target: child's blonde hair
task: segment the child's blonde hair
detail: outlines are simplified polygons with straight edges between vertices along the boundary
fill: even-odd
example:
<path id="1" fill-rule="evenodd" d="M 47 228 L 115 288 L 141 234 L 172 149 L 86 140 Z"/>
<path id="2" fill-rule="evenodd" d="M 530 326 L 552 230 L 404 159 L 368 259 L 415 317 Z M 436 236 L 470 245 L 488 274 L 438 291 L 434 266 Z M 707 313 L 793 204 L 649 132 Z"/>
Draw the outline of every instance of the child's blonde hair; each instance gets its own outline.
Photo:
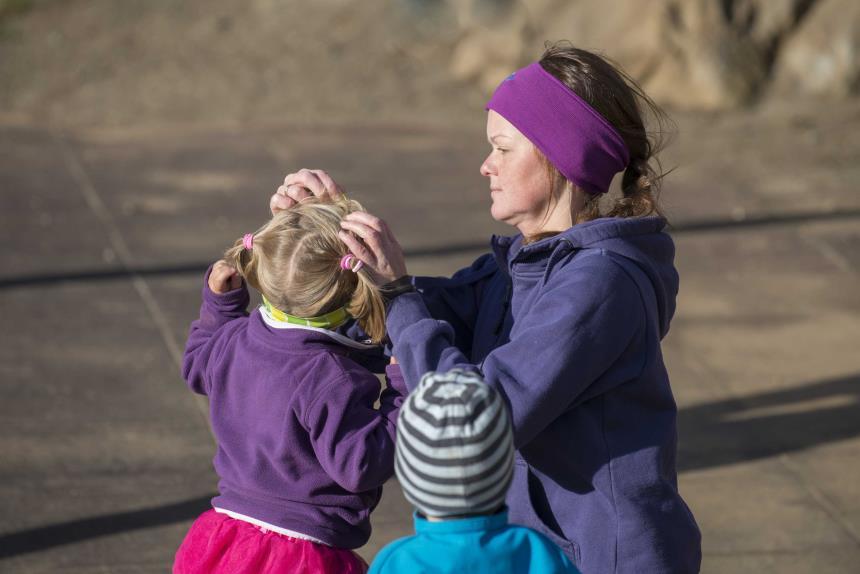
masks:
<path id="1" fill-rule="evenodd" d="M 333 201 L 310 198 L 287 210 L 280 212 L 253 234 L 253 249 L 246 249 L 241 238 L 223 255 L 227 262 L 234 266 L 249 285 L 260 291 L 273 306 L 291 315 L 308 318 L 323 315 L 342 307 L 354 318 L 375 343 L 381 342 L 385 335 L 385 307 L 379 289 L 374 286 L 364 268 L 357 272 L 341 269 L 340 263 L 343 256 L 349 253 L 347 246 L 339 238 L 340 222 L 348 213 L 365 210 L 358 202 L 342 197 Z"/>

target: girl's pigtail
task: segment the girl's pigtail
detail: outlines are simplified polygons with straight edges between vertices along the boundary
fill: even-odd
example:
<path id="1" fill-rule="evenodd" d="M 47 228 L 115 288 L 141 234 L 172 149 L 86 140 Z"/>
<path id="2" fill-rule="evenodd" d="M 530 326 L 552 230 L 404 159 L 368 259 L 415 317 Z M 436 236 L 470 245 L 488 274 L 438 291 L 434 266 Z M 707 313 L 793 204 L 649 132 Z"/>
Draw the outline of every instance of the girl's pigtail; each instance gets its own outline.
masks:
<path id="1" fill-rule="evenodd" d="M 364 270 L 360 270 L 355 274 L 357 278 L 357 285 L 352 297 L 347 305 L 347 312 L 356 319 L 361 327 L 370 337 L 373 342 L 377 344 L 381 343 L 385 336 L 385 305 L 379 289 L 375 287 Z"/>
<path id="2" fill-rule="evenodd" d="M 243 239 L 241 238 L 235 242 L 233 246 L 226 250 L 223 257 L 225 261 L 236 269 L 240 275 L 248 284 L 257 289 L 259 284 L 256 274 L 258 259 L 253 250 L 249 250 L 245 248 Z"/>

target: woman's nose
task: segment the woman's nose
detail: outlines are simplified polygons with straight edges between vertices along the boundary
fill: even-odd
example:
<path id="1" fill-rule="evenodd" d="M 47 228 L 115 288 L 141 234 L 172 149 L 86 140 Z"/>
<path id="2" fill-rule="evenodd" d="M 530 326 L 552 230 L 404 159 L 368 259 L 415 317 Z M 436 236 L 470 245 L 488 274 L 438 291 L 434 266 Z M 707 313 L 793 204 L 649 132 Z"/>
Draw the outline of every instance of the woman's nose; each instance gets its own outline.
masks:
<path id="1" fill-rule="evenodd" d="M 481 175 L 488 177 L 492 174 L 493 170 L 490 160 L 490 156 L 488 156 L 480 166 L 480 171 Z"/>

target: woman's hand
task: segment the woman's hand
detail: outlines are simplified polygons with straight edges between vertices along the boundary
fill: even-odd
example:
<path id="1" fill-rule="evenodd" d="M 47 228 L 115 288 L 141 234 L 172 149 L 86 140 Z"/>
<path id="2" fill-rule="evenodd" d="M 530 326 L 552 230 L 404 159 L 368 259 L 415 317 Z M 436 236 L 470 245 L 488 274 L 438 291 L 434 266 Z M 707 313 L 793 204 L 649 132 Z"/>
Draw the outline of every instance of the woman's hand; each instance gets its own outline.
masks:
<path id="1" fill-rule="evenodd" d="M 273 215 L 281 211 L 289 209 L 307 197 L 325 197 L 333 200 L 346 192 L 323 170 L 316 170 L 302 169 L 297 172 L 286 175 L 283 185 L 279 186 L 275 193 L 270 199 L 270 209 Z"/>
<path id="2" fill-rule="evenodd" d="M 372 279 L 377 286 L 381 286 L 400 278 L 407 274 L 405 260 L 401 247 L 385 222 L 381 219 L 365 212 L 354 212 L 347 215 L 341 223 L 342 230 L 339 234 L 340 239 L 346 244 L 350 251 L 368 267 Z"/>
<path id="3" fill-rule="evenodd" d="M 219 260 L 214 265 L 208 279 L 208 286 L 211 291 L 217 294 L 222 294 L 239 288 L 242 284 L 242 279 L 235 268 L 223 260 Z"/>

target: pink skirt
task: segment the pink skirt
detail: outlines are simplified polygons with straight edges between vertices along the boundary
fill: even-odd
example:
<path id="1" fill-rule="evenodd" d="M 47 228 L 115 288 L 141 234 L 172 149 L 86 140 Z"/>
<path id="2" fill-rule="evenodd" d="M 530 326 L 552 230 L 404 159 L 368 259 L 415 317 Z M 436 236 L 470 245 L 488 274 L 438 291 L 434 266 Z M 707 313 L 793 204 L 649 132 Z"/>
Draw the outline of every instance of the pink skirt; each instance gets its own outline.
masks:
<path id="1" fill-rule="evenodd" d="M 176 554 L 173 569 L 173 574 L 315 574 L 319 573 L 356 574 L 366 574 L 368 567 L 363 559 L 351 550 L 336 548 L 271 532 L 257 526 L 208 509 L 195 520 Z"/>

